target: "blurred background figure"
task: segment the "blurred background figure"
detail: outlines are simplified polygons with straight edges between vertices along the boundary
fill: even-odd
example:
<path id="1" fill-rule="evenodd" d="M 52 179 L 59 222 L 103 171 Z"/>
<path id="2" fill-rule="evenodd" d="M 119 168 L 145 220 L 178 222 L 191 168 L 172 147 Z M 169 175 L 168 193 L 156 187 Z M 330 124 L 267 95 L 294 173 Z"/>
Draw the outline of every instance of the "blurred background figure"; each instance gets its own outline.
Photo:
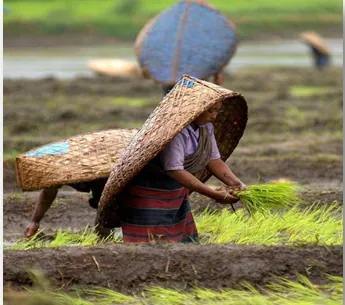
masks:
<path id="1" fill-rule="evenodd" d="M 330 57 L 331 55 L 329 50 L 326 44 L 322 39 L 318 33 L 314 32 L 304 32 L 300 34 L 301 39 L 311 48 L 312 54 L 316 68 L 320 69 L 320 70 L 326 67 L 330 64 Z"/>
<path id="2" fill-rule="evenodd" d="M 94 60 L 90 60 L 87 65 L 88 69 L 89 69 L 99 75 L 128 78 L 138 76 L 140 76 L 140 70 L 138 66 L 135 62 L 123 59 L 96 59 Z"/>
<path id="3" fill-rule="evenodd" d="M 237 43 L 237 37 L 234 24 L 224 15 L 213 6 L 205 1 L 195 0 L 182 0 L 150 20 L 143 28 L 137 37 L 135 46 L 137 59 L 145 77 L 153 80 L 161 84 L 163 89 L 164 94 L 167 94 L 184 73 L 205 80 L 212 76 L 214 77 L 214 83 L 220 85 L 223 81 L 223 67 L 228 64 L 235 52 Z"/>
<path id="4" fill-rule="evenodd" d="M 10 9 L 8 7 L 4 6 L 3 7 L 3 14 L 6 14 L 10 12 Z"/>

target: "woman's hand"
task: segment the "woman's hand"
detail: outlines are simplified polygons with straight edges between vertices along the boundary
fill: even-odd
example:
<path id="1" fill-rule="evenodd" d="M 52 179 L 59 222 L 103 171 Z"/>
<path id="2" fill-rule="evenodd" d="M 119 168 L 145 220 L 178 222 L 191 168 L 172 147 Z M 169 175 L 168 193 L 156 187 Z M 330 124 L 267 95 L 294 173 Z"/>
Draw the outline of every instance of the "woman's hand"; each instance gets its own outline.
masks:
<path id="1" fill-rule="evenodd" d="M 215 192 L 215 196 L 213 198 L 218 202 L 224 204 L 231 204 L 236 203 L 239 199 L 236 195 L 232 194 L 231 194 L 228 192 L 223 190 L 219 190 Z"/>
<path id="2" fill-rule="evenodd" d="M 39 222 L 31 221 L 26 228 L 24 233 L 24 237 L 27 239 L 31 238 L 32 236 L 36 234 L 39 228 Z"/>
<path id="3" fill-rule="evenodd" d="M 241 183 L 239 187 L 240 190 L 247 190 L 248 189 L 247 185 L 242 182 Z"/>
<path id="4" fill-rule="evenodd" d="M 247 185 L 246 185 L 242 182 L 238 183 L 240 184 L 235 185 L 232 187 L 230 188 L 234 191 L 240 191 L 248 189 Z"/>

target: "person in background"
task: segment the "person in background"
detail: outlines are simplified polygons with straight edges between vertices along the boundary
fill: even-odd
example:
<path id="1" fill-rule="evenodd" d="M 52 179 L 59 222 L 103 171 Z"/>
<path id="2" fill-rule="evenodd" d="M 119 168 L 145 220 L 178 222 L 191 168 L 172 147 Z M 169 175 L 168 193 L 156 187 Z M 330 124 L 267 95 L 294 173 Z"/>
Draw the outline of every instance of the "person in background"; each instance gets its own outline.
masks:
<path id="1" fill-rule="evenodd" d="M 304 32 L 300 34 L 301 40 L 305 43 L 310 47 L 312 55 L 314 60 L 314 64 L 317 69 L 321 70 L 328 66 L 330 63 L 330 56 L 331 54 L 326 44 L 322 39 L 319 34 L 318 34 L 314 32 Z"/>

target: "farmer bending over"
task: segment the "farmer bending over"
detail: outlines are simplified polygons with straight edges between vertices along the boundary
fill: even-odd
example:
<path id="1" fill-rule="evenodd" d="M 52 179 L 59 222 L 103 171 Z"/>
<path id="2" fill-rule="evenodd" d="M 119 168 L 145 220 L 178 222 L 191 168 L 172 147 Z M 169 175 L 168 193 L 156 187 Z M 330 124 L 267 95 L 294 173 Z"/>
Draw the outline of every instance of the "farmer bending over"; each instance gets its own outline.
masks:
<path id="1" fill-rule="evenodd" d="M 124 242 L 148 242 L 152 239 L 175 242 L 198 242 L 198 236 L 188 199 L 189 190 L 194 191 L 225 204 L 231 204 L 237 202 L 238 198 L 223 191 L 216 191 L 203 183 L 191 174 L 206 168 L 217 178 L 225 184 L 233 188 L 242 189 L 246 187 L 234 174 L 225 162 L 221 158 L 216 141 L 212 122 L 216 117 L 222 106 L 222 102 L 217 102 L 208 110 L 204 112 L 172 139 L 160 154 L 145 166 L 143 170 L 133 179 L 117 197 L 119 203 L 121 224 Z"/>

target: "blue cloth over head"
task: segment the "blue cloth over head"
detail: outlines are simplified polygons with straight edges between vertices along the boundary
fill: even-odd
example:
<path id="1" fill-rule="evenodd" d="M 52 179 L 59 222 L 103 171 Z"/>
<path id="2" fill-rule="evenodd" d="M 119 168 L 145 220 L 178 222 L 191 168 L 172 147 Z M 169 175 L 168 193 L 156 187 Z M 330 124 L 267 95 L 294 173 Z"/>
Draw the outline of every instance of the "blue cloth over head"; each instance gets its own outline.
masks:
<path id="1" fill-rule="evenodd" d="M 144 35 L 139 47 L 139 62 L 142 68 L 146 68 L 152 78 L 159 82 L 166 84 L 174 84 L 185 74 L 191 75 L 200 79 L 204 79 L 220 71 L 224 65 L 228 63 L 235 51 L 237 38 L 235 31 L 229 20 L 222 13 L 202 4 L 186 1 L 181 1 L 159 15 L 154 21 L 149 29 Z"/>

